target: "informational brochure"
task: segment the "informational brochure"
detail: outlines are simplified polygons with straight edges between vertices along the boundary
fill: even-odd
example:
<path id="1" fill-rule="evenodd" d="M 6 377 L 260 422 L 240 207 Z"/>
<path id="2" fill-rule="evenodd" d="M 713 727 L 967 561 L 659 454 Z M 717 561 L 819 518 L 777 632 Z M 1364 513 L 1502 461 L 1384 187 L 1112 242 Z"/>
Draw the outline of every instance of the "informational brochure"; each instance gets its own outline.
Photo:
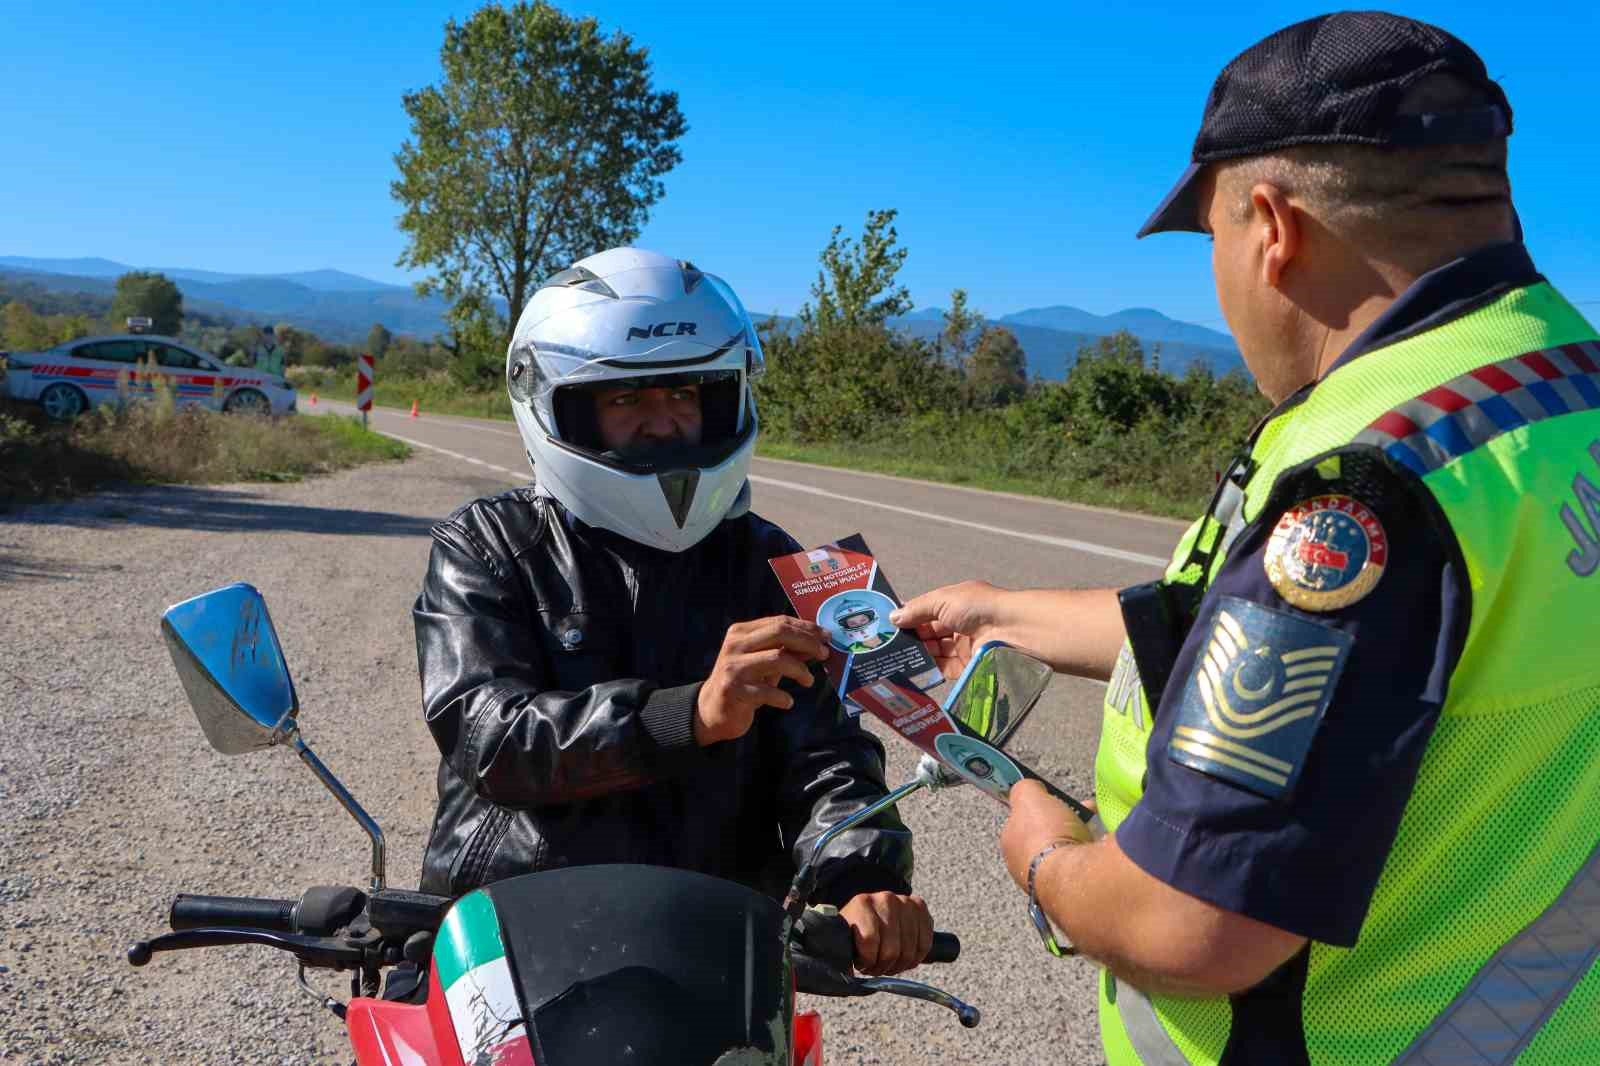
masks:
<path id="1" fill-rule="evenodd" d="M 889 621 L 889 614 L 901 604 L 859 533 L 818 548 L 776 558 L 770 562 L 797 614 L 825 628 L 836 653 L 828 658 L 825 671 L 851 713 L 869 712 L 911 743 L 1001 802 L 1006 802 L 1010 786 L 1024 775 L 1005 755 L 963 731 L 927 692 L 945 679 L 928 650 L 913 630 L 900 630 Z"/>
<path id="2" fill-rule="evenodd" d="M 894 679 L 921 692 L 940 684 L 944 677 L 914 630 L 900 630 L 889 621 L 890 614 L 901 604 L 859 532 L 811 551 L 803 551 L 769 560 L 799 618 L 814 621 L 828 632 L 835 653 L 826 661 L 827 674 L 842 698 L 849 700 L 853 690 L 882 679 Z"/>
<path id="3" fill-rule="evenodd" d="M 1008 804 L 1010 787 L 1026 776 L 1026 772 L 1000 751 L 967 733 L 928 695 L 885 679 L 873 682 L 849 693 L 853 701 L 882 721 L 902 737 L 999 802 Z"/>

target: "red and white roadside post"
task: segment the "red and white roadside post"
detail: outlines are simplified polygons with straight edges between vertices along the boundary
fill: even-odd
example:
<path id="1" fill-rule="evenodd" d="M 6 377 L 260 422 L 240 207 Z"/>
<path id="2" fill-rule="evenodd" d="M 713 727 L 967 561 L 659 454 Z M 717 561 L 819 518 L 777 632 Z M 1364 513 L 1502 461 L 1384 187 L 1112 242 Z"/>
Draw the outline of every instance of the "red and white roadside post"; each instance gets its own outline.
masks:
<path id="1" fill-rule="evenodd" d="M 368 422 L 368 413 L 372 408 L 374 365 L 372 354 L 358 354 L 357 394 L 356 405 L 362 414 L 363 426 L 366 429 Z"/>

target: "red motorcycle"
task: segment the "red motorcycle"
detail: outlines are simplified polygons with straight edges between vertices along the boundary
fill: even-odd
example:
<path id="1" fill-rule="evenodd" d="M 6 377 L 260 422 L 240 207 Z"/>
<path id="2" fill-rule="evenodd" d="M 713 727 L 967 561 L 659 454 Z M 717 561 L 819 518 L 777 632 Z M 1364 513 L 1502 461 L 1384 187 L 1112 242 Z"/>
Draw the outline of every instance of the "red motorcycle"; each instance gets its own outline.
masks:
<path id="1" fill-rule="evenodd" d="M 136 944 L 127 952 L 130 963 L 142 967 L 158 952 L 219 945 L 258 944 L 290 952 L 298 959 L 300 987 L 347 1025 L 357 1066 L 562 1066 L 617 1062 L 679 1066 L 819 1066 L 823 1035 L 817 1012 L 795 1010 L 796 991 L 828 996 L 900 995 L 946 1006 L 968 1028 L 978 1025 L 979 1011 L 950 994 L 916 981 L 854 976 L 852 931 L 832 907 L 809 907 L 816 861 L 832 838 L 920 788 L 946 784 L 927 763 L 916 779 L 825 832 L 782 903 L 738 884 L 692 872 L 641 865 L 605 865 L 552 870 L 511 878 L 454 899 L 386 887 L 383 832 L 308 747 L 298 730 L 298 700 L 264 601 L 255 588 L 237 583 L 176 604 L 162 616 L 163 634 L 196 716 L 213 748 L 232 755 L 284 743 L 293 749 L 368 833 L 373 846 L 370 888 L 312 887 L 295 900 L 179 895 L 170 909 L 171 932 Z M 427 982 L 423 1001 L 378 998 L 384 969 L 412 964 Z M 351 999 L 343 1003 L 310 988 L 308 968 L 351 973 Z M 954 962 L 961 947 L 955 935 L 937 932 L 928 962 Z"/>

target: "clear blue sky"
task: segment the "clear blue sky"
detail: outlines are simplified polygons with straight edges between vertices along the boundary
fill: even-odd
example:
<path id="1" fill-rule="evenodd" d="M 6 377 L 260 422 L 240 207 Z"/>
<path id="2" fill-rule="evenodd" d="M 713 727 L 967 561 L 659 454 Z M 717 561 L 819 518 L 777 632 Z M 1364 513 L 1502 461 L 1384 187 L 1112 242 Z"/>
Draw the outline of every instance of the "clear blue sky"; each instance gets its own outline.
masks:
<path id="1" fill-rule="evenodd" d="M 639 244 L 690 259 L 732 281 L 754 311 L 793 312 L 806 298 L 819 251 L 835 223 L 857 232 L 868 208 L 895 207 L 909 257 L 902 276 L 919 306 L 943 306 L 957 285 L 990 315 L 1063 302 L 1101 313 L 1141 305 L 1220 328 L 1203 238 L 1170 234 L 1135 243 L 1131 234 L 1185 164 L 1206 91 L 1226 60 L 1276 27 L 1326 10 L 1319 5 L 859 3 L 737 4 L 570 0 L 566 10 L 593 14 L 650 47 L 657 86 L 677 90 L 691 131 Z M 7 149 L 0 173 L 0 255 L 99 256 L 136 264 L 264 273 L 332 267 L 395 283 L 411 280 L 393 264 L 403 245 L 388 192 L 393 154 L 408 132 L 400 95 L 437 79 L 442 22 L 475 4 L 354 5 L 286 0 L 273 4 L 63 2 L 0 6 L 5 74 L 0 113 Z M 1511 170 L 1529 244 L 1540 267 L 1574 299 L 1600 301 L 1600 92 L 1593 73 L 1600 5 L 1584 0 L 1537 6 L 1474 2 L 1409 4 L 1398 11 L 1440 23 L 1476 46 L 1516 107 Z"/>

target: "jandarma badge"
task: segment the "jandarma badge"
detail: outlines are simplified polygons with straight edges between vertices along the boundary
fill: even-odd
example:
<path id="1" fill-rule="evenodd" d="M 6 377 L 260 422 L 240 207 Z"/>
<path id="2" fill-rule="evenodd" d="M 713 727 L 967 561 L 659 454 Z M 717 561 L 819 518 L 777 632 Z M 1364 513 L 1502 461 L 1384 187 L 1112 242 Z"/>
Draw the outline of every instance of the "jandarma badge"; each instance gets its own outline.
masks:
<path id="1" fill-rule="evenodd" d="M 1336 494 L 1315 497 L 1300 502 L 1284 513 L 1271 535 L 1264 557 L 1265 572 L 1272 586 L 1287 603 L 1308 611 L 1332 611 L 1351 605 L 1369 594 L 1381 579 L 1387 560 L 1387 534 L 1374 512 L 1351 497 Z"/>

